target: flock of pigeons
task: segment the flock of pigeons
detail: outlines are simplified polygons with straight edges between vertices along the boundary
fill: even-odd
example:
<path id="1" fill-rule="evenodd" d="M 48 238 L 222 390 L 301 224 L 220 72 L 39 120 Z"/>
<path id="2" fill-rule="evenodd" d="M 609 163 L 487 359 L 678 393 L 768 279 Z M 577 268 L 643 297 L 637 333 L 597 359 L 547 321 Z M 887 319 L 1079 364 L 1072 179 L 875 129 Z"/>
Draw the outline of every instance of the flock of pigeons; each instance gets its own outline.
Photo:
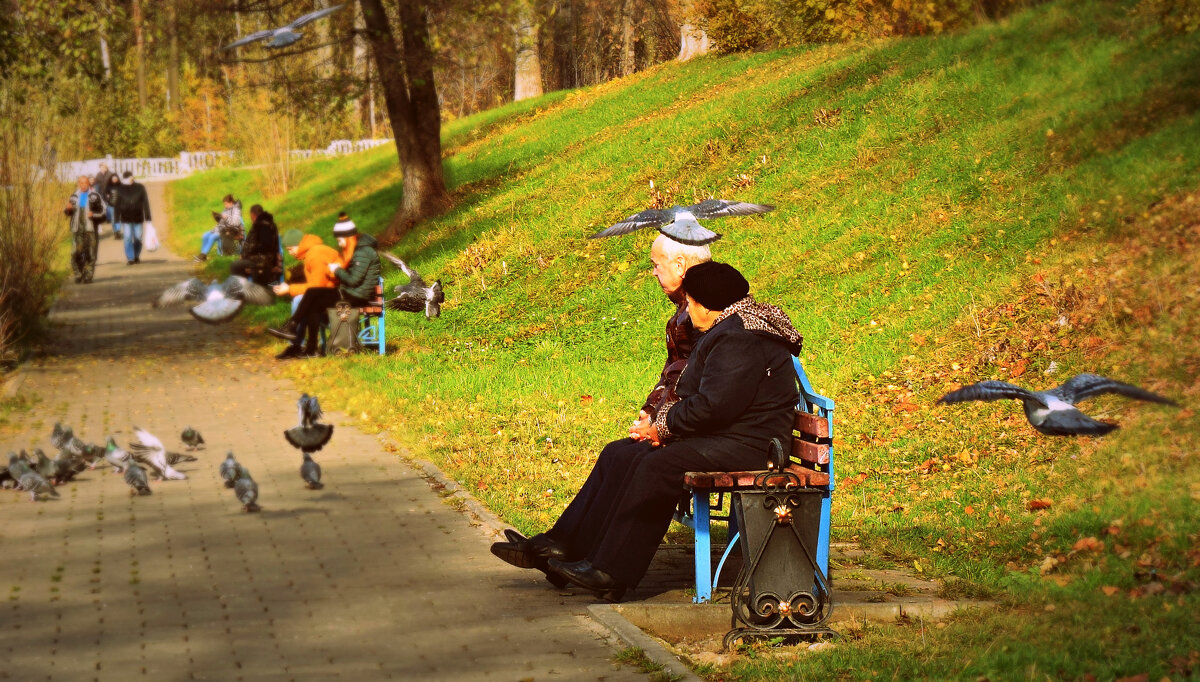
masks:
<path id="1" fill-rule="evenodd" d="M 168 451 L 160 439 L 144 429 L 133 427 L 134 439 L 127 450 L 120 448 L 111 435 L 104 446 L 86 443 L 73 433 L 73 429 L 56 422 L 51 435 L 51 443 L 59 452 L 52 460 L 38 447 L 31 456 L 25 451 L 10 453 L 7 469 L 0 469 L 0 489 L 16 489 L 29 493 L 31 501 L 60 496 L 55 487 L 71 481 L 82 471 L 106 464 L 124 477 L 132 495 L 151 495 L 150 476 L 162 481 L 188 479 L 187 475 L 174 468 L 178 463 L 198 461 L 192 454 Z M 283 432 L 287 441 L 303 453 L 300 475 L 309 490 L 323 489 L 320 465 L 312 459 L 312 453 L 321 450 L 332 438 L 333 426 L 319 422 L 323 414 L 316 397 L 303 393 L 299 400 L 299 424 Z M 219 473 L 227 488 L 233 488 L 245 512 L 260 511 L 257 501 L 259 490 L 248 469 L 239 463 L 230 450 L 219 468 Z M 182 431 L 180 438 L 189 452 L 204 448 L 205 442 L 201 434 L 189 426 Z"/>

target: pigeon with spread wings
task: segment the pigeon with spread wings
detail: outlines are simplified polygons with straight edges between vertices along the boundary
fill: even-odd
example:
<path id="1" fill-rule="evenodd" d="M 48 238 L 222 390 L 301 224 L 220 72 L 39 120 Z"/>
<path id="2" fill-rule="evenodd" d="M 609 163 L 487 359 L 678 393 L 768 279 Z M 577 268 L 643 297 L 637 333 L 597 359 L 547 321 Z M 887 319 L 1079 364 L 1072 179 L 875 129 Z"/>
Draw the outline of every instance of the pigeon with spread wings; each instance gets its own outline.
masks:
<path id="1" fill-rule="evenodd" d="M 992 401 L 1006 399 L 1014 399 L 1022 401 L 1025 414 L 1031 425 L 1040 432 L 1049 435 L 1104 435 L 1119 427 L 1115 424 L 1098 421 L 1084 414 L 1074 406 L 1078 403 L 1098 395 L 1109 393 L 1149 402 L 1177 406 L 1173 400 L 1137 387 L 1094 374 L 1084 373 L 1070 379 L 1060 386 L 1046 391 L 1031 391 L 1003 381 L 989 380 L 966 386 L 946 394 L 936 403 L 949 404 L 972 401 Z"/>
<path id="2" fill-rule="evenodd" d="M 722 236 L 706 228 L 697 221 L 703 219 L 760 214 L 775 210 L 773 205 L 759 204 L 713 199 L 709 199 L 690 206 L 675 206 L 665 209 L 649 209 L 633 215 L 593 235 L 592 239 L 622 235 L 648 227 L 657 227 L 661 233 L 683 244 L 698 246 L 716 241 Z"/>
<path id="3" fill-rule="evenodd" d="M 200 302 L 189 310 L 193 317 L 200 321 L 211 324 L 217 324 L 227 322 L 235 317 L 246 303 L 264 306 L 274 304 L 275 298 L 272 291 L 248 279 L 233 274 L 220 284 L 214 279 L 208 286 L 196 277 L 173 286 L 164 291 L 154 303 L 154 307 L 161 307 Z"/>
<path id="4" fill-rule="evenodd" d="M 282 27 L 262 30 L 243 37 L 221 48 L 221 51 L 226 51 L 262 40 L 266 40 L 266 48 L 279 48 L 288 46 L 300 40 L 305 35 L 297 30 L 306 24 L 329 15 L 342 9 L 346 5 L 340 4 L 333 7 L 318 10 L 302 16 Z"/>
<path id="5" fill-rule="evenodd" d="M 387 307 L 394 310 L 410 312 L 424 312 L 427 319 L 431 319 L 439 316 L 441 306 L 445 299 L 440 280 L 435 281 L 432 285 L 427 285 L 421 275 L 399 258 L 387 252 L 379 254 L 397 266 L 410 279 L 409 283 L 395 286 L 393 290 L 397 295 L 384 302 Z"/>

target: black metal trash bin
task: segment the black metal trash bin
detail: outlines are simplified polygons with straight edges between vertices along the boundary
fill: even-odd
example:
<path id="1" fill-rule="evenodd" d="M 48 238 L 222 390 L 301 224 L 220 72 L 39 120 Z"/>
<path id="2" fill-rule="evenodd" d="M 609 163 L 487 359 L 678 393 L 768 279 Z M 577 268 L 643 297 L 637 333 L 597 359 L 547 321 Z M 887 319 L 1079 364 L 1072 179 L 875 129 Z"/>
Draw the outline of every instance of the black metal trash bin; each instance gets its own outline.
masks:
<path id="1" fill-rule="evenodd" d="M 837 634 L 823 624 L 832 612 L 832 597 L 828 579 L 816 564 L 814 552 L 818 540 L 821 512 L 822 494 L 820 490 L 800 487 L 796 477 L 785 471 L 762 473 L 755 482 L 757 490 L 734 492 L 732 503 L 742 527 L 738 543 L 745 561 L 732 592 L 733 628 L 726 636 L 724 642 L 726 648 L 738 640 L 751 636 L 810 636 Z"/>

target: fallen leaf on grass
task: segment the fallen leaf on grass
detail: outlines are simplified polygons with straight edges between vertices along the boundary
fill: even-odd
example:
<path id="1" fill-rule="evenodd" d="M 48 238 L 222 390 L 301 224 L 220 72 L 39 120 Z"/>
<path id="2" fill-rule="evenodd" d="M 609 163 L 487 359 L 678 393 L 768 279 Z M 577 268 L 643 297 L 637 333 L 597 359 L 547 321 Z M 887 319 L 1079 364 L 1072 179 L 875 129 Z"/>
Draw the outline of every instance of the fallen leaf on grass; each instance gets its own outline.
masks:
<path id="1" fill-rule="evenodd" d="M 1107 585 L 1100 588 L 1103 593 L 1107 596 L 1114 596 L 1122 590 L 1119 587 Z"/>
<path id="2" fill-rule="evenodd" d="M 1041 510 L 1050 508 L 1052 505 L 1052 501 L 1048 499 L 1039 498 L 1031 500 L 1027 503 L 1027 508 L 1031 511 Z"/>
<path id="3" fill-rule="evenodd" d="M 580 403 L 584 405 L 590 404 L 593 400 L 593 396 L 584 394 L 580 396 Z"/>
<path id="4" fill-rule="evenodd" d="M 1104 543 L 1093 536 L 1089 536 L 1081 539 L 1076 542 L 1073 547 L 1074 551 L 1079 552 L 1102 551 L 1104 548 Z"/>

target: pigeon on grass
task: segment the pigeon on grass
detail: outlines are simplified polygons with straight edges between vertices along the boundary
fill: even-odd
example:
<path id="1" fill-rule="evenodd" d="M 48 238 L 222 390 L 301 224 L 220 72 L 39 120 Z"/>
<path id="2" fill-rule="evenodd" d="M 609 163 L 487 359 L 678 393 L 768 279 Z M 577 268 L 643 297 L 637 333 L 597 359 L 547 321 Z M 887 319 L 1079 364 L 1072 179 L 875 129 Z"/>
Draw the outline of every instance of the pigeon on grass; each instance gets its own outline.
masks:
<path id="1" fill-rule="evenodd" d="M 233 451 L 228 451 L 226 459 L 219 465 L 219 473 L 223 481 L 226 488 L 233 488 L 239 472 L 240 467 L 234 456 Z"/>
<path id="2" fill-rule="evenodd" d="M 181 434 L 181 440 L 186 445 L 188 450 L 191 451 L 202 448 L 206 443 L 200 433 L 188 425 Z"/>
<path id="3" fill-rule="evenodd" d="M 649 209 L 633 215 L 595 234 L 590 238 L 602 238 L 627 234 L 648 227 L 658 227 L 661 233 L 683 244 L 698 246 L 708 244 L 720 239 L 721 235 L 701 226 L 698 220 L 765 213 L 776 209 L 771 205 L 713 199 L 709 199 L 687 207 L 676 205 L 666 209 Z"/>
<path id="4" fill-rule="evenodd" d="M 1068 380 L 1060 386 L 1046 391 L 1031 391 L 1006 382 L 991 380 L 969 385 L 946 394 L 936 404 L 950 404 L 972 401 L 992 401 L 1006 399 L 1016 399 L 1022 402 L 1025 414 L 1031 425 L 1042 434 L 1059 436 L 1082 435 L 1103 435 L 1117 429 L 1119 425 L 1098 421 L 1084 414 L 1074 406 L 1078 403 L 1098 395 L 1109 393 L 1149 402 L 1177 406 L 1177 403 L 1165 397 L 1128 384 L 1090 373 L 1082 373 Z"/>
<path id="5" fill-rule="evenodd" d="M 285 437 L 292 446 L 304 452 L 316 452 L 323 448 L 330 440 L 333 432 L 333 425 L 319 423 L 319 419 L 323 416 L 317 397 L 303 393 L 298 402 L 298 425 L 289 429 L 284 432 Z"/>
<path id="6" fill-rule="evenodd" d="M 239 466 L 237 478 L 235 479 L 234 486 L 235 493 L 238 499 L 243 505 L 244 512 L 258 512 L 261 508 L 256 503 L 258 495 L 258 487 L 256 482 L 252 478 L 249 471 L 245 467 Z"/>
<path id="7" fill-rule="evenodd" d="M 335 6 L 318 10 L 304 15 L 282 27 L 262 30 L 243 37 L 221 48 L 222 52 L 266 39 L 266 47 L 271 48 L 285 47 L 298 41 L 305 35 L 297 30 L 306 24 L 329 15 L 342 9 L 346 5 L 340 4 Z"/>
<path id="8" fill-rule="evenodd" d="M 303 456 L 304 460 L 300 469 L 301 478 L 305 481 L 307 488 L 311 490 L 318 490 L 324 487 L 321 481 L 321 468 L 319 464 L 312 459 L 311 453 L 304 451 Z"/>
<path id="9" fill-rule="evenodd" d="M 130 495 L 148 495 L 152 494 L 145 470 L 135 461 L 130 461 L 124 472 L 124 480 L 130 487 Z"/>
<path id="10" fill-rule="evenodd" d="M 410 280 L 407 284 L 397 285 L 392 289 L 397 295 L 385 301 L 385 305 L 392 310 L 411 312 L 424 312 L 427 320 L 438 317 L 445 298 L 440 280 L 435 281 L 432 285 L 427 285 L 421 275 L 409 266 L 401 259 L 389 253 L 384 252 L 379 254 L 398 267 Z"/>
<path id="11" fill-rule="evenodd" d="M 135 426 L 133 430 L 137 440 L 130 443 L 130 451 L 133 457 L 138 463 L 148 466 L 161 480 L 182 480 L 188 477 L 184 474 L 174 469 L 168 461 L 167 453 L 161 441 L 152 434 Z"/>
<path id="12" fill-rule="evenodd" d="M 276 298 L 271 290 L 243 277 L 232 275 L 220 284 L 214 279 L 208 286 L 196 277 L 166 289 L 155 302 L 153 307 L 162 307 L 200 302 L 189 310 L 193 317 L 202 322 L 213 324 L 219 324 L 232 320 L 247 303 L 255 305 L 265 306 L 273 304 Z"/>

